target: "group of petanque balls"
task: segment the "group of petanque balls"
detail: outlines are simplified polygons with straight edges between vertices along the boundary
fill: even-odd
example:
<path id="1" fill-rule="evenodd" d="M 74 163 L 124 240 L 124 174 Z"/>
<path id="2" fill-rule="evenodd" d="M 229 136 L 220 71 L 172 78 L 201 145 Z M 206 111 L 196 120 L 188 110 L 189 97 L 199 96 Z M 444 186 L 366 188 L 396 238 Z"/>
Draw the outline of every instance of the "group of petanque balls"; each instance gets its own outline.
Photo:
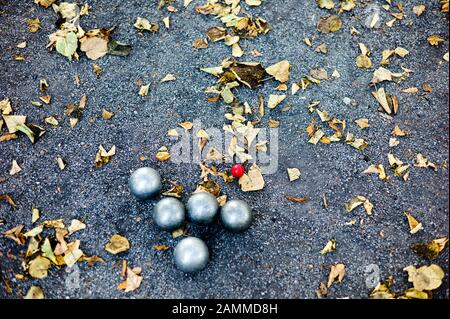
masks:
<path id="1" fill-rule="evenodd" d="M 184 224 L 186 217 L 192 222 L 201 225 L 208 225 L 214 222 L 219 213 L 221 224 L 228 230 L 235 233 L 243 232 L 251 226 L 253 215 L 252 210 L 248 204 L 241 200 L 230 200 L 224 206 L 219 209 L 219 204 L 215 196 L 208 192 L 198 192 L 191 195 L 186 206 L 179 200 L 173 197 L 167 197 L 160 200 L 155 206 L 153 210 L 153 219 L 155 223 L 161 230 L 168 231 L 172 231 L 178 229 Z M 176 246 L 174 250 L 174 261 L 177 268 L 186 273 L 194 273 L 200 271 L 205 268 L 209 260 L 209 251 L 207 246 L 201 239 L 194 237 L 188 237 L 181 240 Z M 162 188 L 161 176 L 155 169 L 148 167 L 142 167 L 133 172 L 129 180 L 129 185 L 131 193 L 139 200 L 148 200 L 158 195 Z M 240 176 L 243 169 L 235 165 L 232 170 L 235 176 Z"/>

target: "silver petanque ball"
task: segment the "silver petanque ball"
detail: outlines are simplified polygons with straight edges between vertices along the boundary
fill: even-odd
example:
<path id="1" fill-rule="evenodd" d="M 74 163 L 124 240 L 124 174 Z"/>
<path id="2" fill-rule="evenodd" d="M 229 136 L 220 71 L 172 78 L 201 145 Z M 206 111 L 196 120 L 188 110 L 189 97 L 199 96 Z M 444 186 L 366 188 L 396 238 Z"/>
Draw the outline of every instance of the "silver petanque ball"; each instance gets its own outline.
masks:
<path id="1" fill-rule="evenodd" d="M 175 198 L 168 197 L 161 200 L 156 204 L 153 210 L 153 219 L 157 226 L 163 230 L 168 231 L 172 231 L 179 228 L 183 225 L 185 218 L 185 208 L 182 202 Z"/>
<path id="2" fill-rule="evenodd" d="M 200 239 L 193 237 L 189 237 L 180 241 L 176 246 L 174 252 L 174 260 L 177 268 L 184 272 L 188 273 L 192 273 L 197 272 L 205 268 L 208 262 L 209 258 L 209 251 L 207 245 Z"/>
<path id="3" fill-rule="evenodd" d="M 219 207 L 216 197 L 210 193 L 206 192 L 200 192 L 192 195 L 189 199 L 186 206 L 188 215 L 190 220 L 196 223 L 203 224 L 209 224 L 213 222 L 215 217 L 217 214 Z"/>
<path id="4" fill-rule="evenodd" d="M 246 230 L 250 228 L 252 222 L 253 216 L 252 210 L 248 204 L 241 200 L 231 200 L 226 203 L 222 208 L 220 214 L 221 223 L 224 227 L 230 231 L 235 232 L 241 232 Z"/>
<path id="5" fill-rule="evenodd" d="M 162 187 L 161 178 L 159 173 L 155 169 L 148 167 L 140 168 L 133 172 L 129 180 L 129 186 L 132 194 L 137 198 L 141 200 L 145 200 L 155 196 L 161 191 Z"/>

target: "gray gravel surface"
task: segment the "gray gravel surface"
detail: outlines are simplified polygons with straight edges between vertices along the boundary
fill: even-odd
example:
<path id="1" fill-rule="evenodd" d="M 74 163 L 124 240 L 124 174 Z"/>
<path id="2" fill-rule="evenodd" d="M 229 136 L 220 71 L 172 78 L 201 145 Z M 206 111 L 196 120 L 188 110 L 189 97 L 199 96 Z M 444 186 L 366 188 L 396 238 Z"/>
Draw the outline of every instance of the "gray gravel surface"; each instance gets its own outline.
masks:
<path id="1" fill-rule="evenodd" d="M 68 223 L 73 218 L 82 219 L 88 228 L 71 236 L 81 240 L 81 248 L 88 255 L 101 255 L 107 262 L 90 267 L 78 262 L 80 286 L 69 290 L 67 283 L 75 271 L 53 268 L 44 280 L 16 280 L 13 275 L 21 272 L 21 256 L 26 248 L 0 236 L 0 272 L 13 288 L 10 295 L 0 288 L 1 298 L 21 298 L 31 285 L 40 285 L 48 298 L 315 298 L 319 282 L 326 281 L 331 265 L 340 262 L 347 266 L 344 282 L 330 287 L 329 297 L 366 298 L 370 290 L 366 285 L 365 267 L 372 264 L 379 266 L 382 279 L 394 276 L 394 291 L 401 292 L 410 287 L 404 266 L 431 264 L 411 252 L 409 245 L 449 235 L 449 177 L 447 168 L 437 170 L 412 168 L 409 182 L 393 176 L 389 183 L 361 173 L 371 164 L 383 163 L 387 167 L 388 142 L 395 123 L 411 133 L 393 152 L 404 161 L 413 164 L 417 152 L 426 155 L 432 162 L 441 164 L 448 160 L 449 123 L 448 92 L 449 68 L 442 58 L 448 50 L 448 15 L 439 12 L 438 1 L 426 1 L 428 9 L 420 18 L 413 16 L 412 7 L 424 1 L 404 1 L 405 18 L 390 28 L 367 29 L 363 24 L 370 4 L 380 7 L 385 1 L 362 1 L 353 12 L 343 14 L 343 27 L 338 33 L 323 35 L 314 30 L 318 17 L 328 14 L 313 1 L 267 0 L 261 7 L 248 10 L 253 15 L 260 15 L 270 23 L 273 32 L 244 43 L 246 53 L 258 48 L 262 57 L 243 56 L 242 60 L 257 60 L 266 66 L 286 58 L 293 66 L 291 78 L 297 79 L 316 67 L 324 67 L 330 75 L 336 68 L 342 76 L 288 98 L 290 112 L 272 111 L 269 116 L 280 121 L 279 169 L 276 174 L 266 176 L 266 189 L 256 193 L 242 193 L 236 184 L 225 185 L 222 191 L 230 197 L 246 200 L 256 211 L 256 221 L 250 230 L 242 234 L 230 234 L 217 225 L 206 228 L 191 226 L 189 232 L 204 239 L 211 251 L 211 260 L 207 268 L 197 275 L 185 275 L 176 270 L 172 261 L 173 248 L 178 240 L 158 230 L 151 220 L 151 210 L 156 201 L 138 203 L 129 193 L 126 180 L 134 169 L 147 164 L 160 170 L 166 190 L 173 180 L 186 186 L 185 201 L 200 179 L 198 165 L 156 162 L 154 155 L 160 146 L 171 145 L 166 133 L 180 122 L 198 120 L 208 127 L 223 127 L 226 106 L 206 102 L 205 88 L 214 83 L 214 78 L 200 71 L 200 67 L 215 66 L 232 53 L 223 43 L 213 43 L 205 50 L 192 50 L 192 40 L 205 36 L 206 29 L 220 23 L 211 17 L 199 15 L 194 10 L 197 0 L 186 10 L 176 1 L 179 12 L 170 14 L 172 27 L 155 34 L 138 35 L 132 25 L 137 16 L 159 21 L 169 13 L 155 10 L 156 1 L 89 0 L 93 12 L 81 20 L 84 29 L 117 25 L 113 38 L 133 45 L 133 52 L 127 57 L 107 56 L 95 62 L 104 69 L 98 78 L 92 71 L 92 61 L 83 56 L 79 61 L 70 62 L 62 56 L 45 48 L 49 34 L 56 30 L 57 15 L 50 9 L 46 10 L 29 1 L 0 1 L 0 33 L 0 99 L 10 97 L 16 114 L 28 115 L 29 122 L 40 123 L 45 116 L 54 115 L 61 121 L 58 128 L 46 127 L 47 133 L 33 146 L 23 134 L 19 139 L 0 144 L 0 178 L 7 179 L 0 184 L 0 193 L 10 193 L 19 206 L 15 210 L 0 202 L 0 217 L 7 221 L 0 228 L 1 233 L 18 224 L 31 228 L 31 207 L 42 208 L 42 220 L 62 218 Z M 403 46 L 411 52 L 405 59 L 391 58 L 390 70 L 398 70 L 404 65 L 415 72 L 399 85 L 390 82 L 385 87 L 400 98 L 400 112 L 391 122 L 381 117 L 369 85 L 373 72 L 355 67 L 359 41 L 366 44 L 373 54 L 373 64 L 379 65 L 382 50 Z M 321 109 L 346 120 L 352 133 L 368 139 L 370 146 L 361 152 L 345 144 L 309 145 L 304 130 L 312 118 L 305 106 L 313 100 L 321 100 Z M 125 258 L 130 265 L 142 267 L 143 283 L 136 292 L 124 293 L 115 288 L 122 281 L 119 268 L 112 265 Z M 77 103 L 84 94 L 90 97 L 83 118 L 75 129 L 71 129 L 63 110 L 68 103 Z M 375 205 L 373 216 L 369 217 L 360 209 L 346 214 L 343 204 L 355 195 L 366 195 Z M 103 249 L 109 238 L 115 232 L 125 236 L 131 241 L 131 249 L 119 256 L 110 255 Z M 256 107 L 258 94 L 272 94 L 278 83 L 270 81 L 254 91 L 242 87 L 237 94 L 240 99 Z M 96 169 L 92 165 L 99 144 L 117 147 L 117 154 L 104 168 Z M 435 262 L 447 273 L 443 285 L 434 294 L 435 298 L 449 298 L 448 269 L 449 252 L 447 247 Z M 47 78 L 52 103 L 39 109 L 29 103 L 39 98 L 38 81 Z M 415 235 L 410 234 L 403 211 L 409 211 L 424 224 L 424 230 Z M 433 87 L 432 94 L 401 94 L 400 89 L 426 83 Z M 306 37 L 314 37 L 313 47 L 326 42 L 329 54 L 317 54 L 302 41 Z M 42 31 L 28 33 L 26 20 L 35 17 L 42 19 Z M 290 183 L 285 172 L 288 167 L 299 167 L 302 172 L 301 180 Z M 330 239 L 337 239 L 337 251 L 327 255 L 318 253 Z M 446 40 L 438 47 L 429 47 L 426 37 L 436 33 Z M 286 195 L 308 196 L 312 200 L 304 205 L 286 201 Z M 148 97 L 138 95 L 138 80 L 152 84 Z M 362 132 L 353 121 L 362 117 L 369 118 L 372 127 Z M 8 176 L 13 158 L 23 169 L 18 175 Z M 102 107 L 117 114 L 111 121 L 101 120 Z M 69 165 L 62 173 L 55 162 L 56 155 L 64 158 Z M 177 74 L 177 81 L 158 84 L 167 73 Z M 151 248 L 157 244 L 170 245 L 170 251 L 158 252 Z M 350 35 L 352 25 L 362 33 L 359 37 Z M 26 61 L 13 61 L 18 52 L 26 57 Z M 18 49 L 15 45 L 27 40 L 28 48 Z M 381 9 L 383 22 L 390 20 L 388 13 Z M 78 88 L 73 82 L 77 73 L 82 81 Z M 326 193 L 328 208 L 323 208 L 322 197 Z M 346 225 L 352 218 L 358 220 L 355 226 Z M 342 102 L 346 97 L 352 100 L 351 106 Z M 142 154 L 149 158 L 143 162 L 138 159 Z"/>

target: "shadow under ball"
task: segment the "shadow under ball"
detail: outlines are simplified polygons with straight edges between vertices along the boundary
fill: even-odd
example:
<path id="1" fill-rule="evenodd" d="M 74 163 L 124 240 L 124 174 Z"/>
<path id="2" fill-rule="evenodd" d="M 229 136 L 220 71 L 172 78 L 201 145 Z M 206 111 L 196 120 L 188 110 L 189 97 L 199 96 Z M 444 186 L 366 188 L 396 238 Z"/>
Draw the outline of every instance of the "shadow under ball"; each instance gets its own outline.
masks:
<path id="1" fill-rule="evenodd" d="M 133 172 L 129 180 L 129 187 L 131 192 L 136 198 L 140 200 L 144 200 L 149 199 L 159 194 L 162 188 L 161 177 L 159 173 L 155 169 L 148 167 L 140 168 Z"/>
<path id="2" fill-rule="evenodd" d="M 222 208 L 220 214 L 221 223 L 227 230 L 238 233 L 238 232 L 242 232 L 250 228 L 253 219 L 253 215 L 252 210 L 248 204 L 241 200 L 231 200 L 226 203 Z"/>
<path id="3" fill-rule="evenodd" d="M 153 210 L 153 219 L 157 226 L 161 229 L 167 231 L 172 231 L 181 227 L 185 220 L 185 208 L 182 202 L 175 198 L 168 197 L 161 200 L 156 204 Z"/>
<path id="4" fill-rule="evenodd" d="M 180 241 L 176 246 L 174 250 L 174 262 L 178 269 L 186 273 L 194 273 L 204 269 L 209 261 L 209 251 L 207 245 L 200 239 L 193 237 L 189 237 Z"/>
<path id="5" fill-rule="evenodd" d="M 215 196 L 207 192 L 200 192 L 192 195 L 189 199 L 186 206 L 189 219 L 194 222 L 200 224 L 205 224 L 203 225 L 211 224 L 214 220 L 219 208 L 219 205 Z"/>

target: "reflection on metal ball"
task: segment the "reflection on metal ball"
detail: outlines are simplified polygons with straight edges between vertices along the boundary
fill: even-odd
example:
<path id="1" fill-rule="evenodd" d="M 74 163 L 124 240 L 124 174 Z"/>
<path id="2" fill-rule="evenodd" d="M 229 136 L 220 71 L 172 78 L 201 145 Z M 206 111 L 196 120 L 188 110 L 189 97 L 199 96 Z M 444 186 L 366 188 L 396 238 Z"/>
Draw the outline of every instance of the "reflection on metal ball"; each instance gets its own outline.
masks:
<path id="1" fill-rule="evenodd" d="M 209 224 L 213 222 L 215 217 L 217 214 L 219 207 L 216 197 L 210 193 L 206 192 L 200 192 L 192 195 L 189 199 L 186 206 L 188 215 L 191 221 L 201 224 Z"/>
<path id="2" fill-rule="evenodd" d="M 231 200 L 226 203 L 221 209 L 220 216 L 221 222 L 224 227 L 230 231 L 235 232 L 241 232 L 246 230 L 250 227 L 252 222 L 253 216 L 252 210 L 248 204 L 241 200 Z"/>
<path id="3" fill-rule="evenodd" d="M 192 273 L 197 272 L 205 268 L 208 262 L 209 258 L 209 252 L 208 248 L 205 243 L 201 240 L 197 238 L 193 237 L 189 237 L 180 241 L 175 248 L 174 253 L 174 260 L 177 268 L 184 272 L 188 273 Z"/>
<path id="4" fill-rule="evenodd" d="M 163 230 L 168 231 L 172 231 L 179 228 L 183 225 L 185 218 L 185 208 L 182 202 L 175 198 L 169 197 L 161 200 L 156 204 L 153 210 L 153 219 L 157 226 Z"/>
<path id="5" fill-rule="evenodd" d="M 140 200 L 143 200 L 151 198 L 157 195 L 161 191 L 162 187 L 160 174 L 154 169 L 149 167 L 140 168 L 133 172 L 129 180 L 129 184 L 130 190 L 133 195 Z"/>

